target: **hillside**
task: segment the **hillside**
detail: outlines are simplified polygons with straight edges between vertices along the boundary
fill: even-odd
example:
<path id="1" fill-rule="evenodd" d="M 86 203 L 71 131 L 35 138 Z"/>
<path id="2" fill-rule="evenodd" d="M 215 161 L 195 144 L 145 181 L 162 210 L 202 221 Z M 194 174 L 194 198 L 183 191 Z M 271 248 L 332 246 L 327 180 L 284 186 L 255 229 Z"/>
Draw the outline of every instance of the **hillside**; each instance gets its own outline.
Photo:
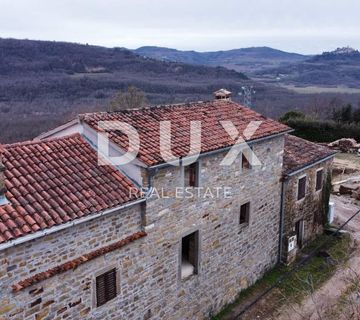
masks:
<path id="1" fill-rule="evenodd" d="M 140 88 L 145 92 L 150 103 L 165 103 L 210 99 L 212 92 L 221 87 L 226 87 L 236 91 L 240 89 L 243 84 L 248 82 L 248 78 L 243 74 L 220 67 L 214 68 L 203 66 L 196 66 L 180 63 L 163 62 L 153 59 L 140 57 L 128 50 L 120 48 L 106 48 L 95 46 L 56 42 L 7 39 L 0 39 L 0 142 L 16 141 L 30 138 L 49 128 L 70 118 L 79 112 L 106 109 L 108 102 L 118 90 L 124 90 L 130 85 L 134 85 Z"/>
<path id="2" fill-rule="evenodd" d="M 266 68 L 278 67 L 300 61 L 305 61 L 308 57 L 300 54 L 286 52 L 267 47 L 257 47 L 245 48 L 222 51 L 207 52 L 187 51 L 182 51 L 168 48 L 151 46 L 137 48 L 134 52 L 145 57 L 149 57 L 164 61 L 173 61 L 193 64 L 213 66 L 222 66 L 231 69 L 249 74 L 251 74 L 259 70 Z"/>
<path id="3" fill-rule="evenodd" d="M 300 94 L 277 85 L 267 84 L 249 79 L 246 75 L 226 68 L 187 64 L 180 62 L 161 61 L 151 58 L 140 56 L 124 48 L 107 48 L 96 46 L 59 42 L 6 39 L 0 39 L 0 143 L 5 143 L 30 139 L 41 133 L 75 117 L 78 113 L 107 110 L 110 101 L 118 91 L 127 89 L 128 85 L 135 85 L 145 92 L 149 104 L 175 103 L 213 99 L 212 92 L 220 88 L 226 88 L 233 92 L 233 99 L 243 103 L 243 97 L 239 94 L 244 86 L 252 86 L 256 92 L 253 96 L 252 107 L 265 115 L 276 118 L 290 109 L 312 110 L 313 106 L 326 112 L 336 96 L 338 103 L 348 102 L 358 104 L 359 95 L 329 94 Z M 276 56 L 276 52 L 270 51 Z"/>
<path id="4" fill-rule="evenodd" d="M 340 48 L 331 52 L 324 52 L 323 54 L 312 57 L 304 61 L 295 63 L 282 67 L 272 68 L 263 70 L 257 72 L 257 77 L 270 81 L 276 81 L 285 84 L 292 84 L 300 86 L 339 86 L 353 88 L 360 88 L 360 52 L 351 48 Z"/>

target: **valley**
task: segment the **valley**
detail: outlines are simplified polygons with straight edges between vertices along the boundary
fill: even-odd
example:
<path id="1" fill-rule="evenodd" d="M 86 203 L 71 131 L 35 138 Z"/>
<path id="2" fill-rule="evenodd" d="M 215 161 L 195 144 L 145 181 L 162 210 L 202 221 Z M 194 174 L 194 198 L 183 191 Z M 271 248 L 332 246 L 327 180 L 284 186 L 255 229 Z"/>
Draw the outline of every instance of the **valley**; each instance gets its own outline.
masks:
<path id="1" fill-rule="evenodd" d="M 130 86 L 136 86 L 144 92 L 149 105 L 187 102 L 213 99 L 212 93 L 220 88 L 226 88 L 233 92 L 233 100 L 244 103 L 243 87 L 254 88 L 250 106 L 257 111 L 276 119 L 289 110 L 298 109 L 310 114 L 315 111 L 323 117 L 327 117 L 332 107 L 350 103 L 357 107 L 360 100 L 359 87 L 349 88 L 334 84 L 302 82 L 298 80 L 278 81 L 271 75 L 278 70 L 293 70 L 293 66 L 305 63 L 304 60 L 314 58 L 264 47 L 232 50 L 209 53 L 184 52 L 173 50 L 158 51 L 156 47 L 139 49 L 134 52 L 124 48 L 111 48 L 62 42 L 7 39 L 0 39 L 0 143 L 7 143 L 31 139 L 45 131 L 72 119 L 79 113 L 108 110 L 111 99 L 120 91 L 125 91 Z"/>

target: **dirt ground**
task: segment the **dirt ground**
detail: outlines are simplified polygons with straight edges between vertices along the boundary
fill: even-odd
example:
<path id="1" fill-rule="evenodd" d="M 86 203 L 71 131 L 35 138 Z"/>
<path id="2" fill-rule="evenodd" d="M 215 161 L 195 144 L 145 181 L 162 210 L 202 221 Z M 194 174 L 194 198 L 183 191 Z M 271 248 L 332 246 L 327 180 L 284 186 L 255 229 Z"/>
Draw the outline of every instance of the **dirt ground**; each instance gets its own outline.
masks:
<path id="1" fill-rule="evenodd" d="M 344 229 L 352 235 L 354 243 L 354 250 L 345 265 L 341 265 L 332 277 L 324 283 L 321 287 L 311 294 L 304 298 L 300 304 L 288 302 L 286 297 L 279 295 L 279 290 L 275 289 L 272 293 L 263 298 L 260 302 L 249 310 L 239 319 L 244 320 L 345 320 L 360 320 L 360 282 L 358 294 L 354 298 L 355 302 L 359 307 L 359 313 L 355 314 L 352 306 L 348 306 L 352 310 L 345 310 L 342 301 L 344 294 L 352 284 L 354 277 L 360 275 L 360 213 L 356 218 L 349 223 Z M 333 225 L 339 226 L 349 219 L 360 207 L 354 204 L 353 199 L 347 197 L 334 195 L 331 200 L 335 203 L 335 219 Z M 274 306 L 278 305 L 278 299 L 283 300 L 279 309 L 273 314 Z M 229 319 L 235 319 L 230 315 Z"/>
<path id="2" fill-rule="evenodd" d="M 339 268 L 333 277 L 327 281 L 324 285 L 302 301 L 301 305 L 284 305 L 279 312 L 275 319 L 284 320 L 301 320 L 305 319 L 314 320 L 327 319 L 325 320 L 339 319 L 360 319 L 360 314 L 354 314 L 352 318 L 348 314 L 343 311 L 339 314 L 337 308 L 341 303 L 341 299 L 351 283 L 351 279 L 360 274 L 360 213 L 356 218 L 351 221 L 344 229 L 351 233 L 355 242 L 355 248 L 347 264 Z M 335 204 L 335 225 L 340 225 L 352 216 L 356 212 L 360 209 L 357 205 L 354 204 L 350 197 L 336 196 L 331 197 Z M 360 297 L 358 302 L 360 305 Z"/>
<path id="3" fill-rule="evenodd" d="M 333 167 L 334 168 L 333 173 L 333 182 L 337 182 L 342 181 L 349 179 L 355 179 L 360 178 L 360 157 L 354 154 L 350 154 L 340 153 L 341 154 L 337 154 L 334 160 Z"/>
<path id="4" fill-rule="evenodd" d="M 360 320 L 360 213 L 343 229 L 350 233 L 354 241 L 354 250 L 346 264 L 340 267 L 332 277 L 317 290 L 304 299 L 300 305 L 296 304 L 286 305 L 282 307 L 274 318 L 281 320 L 320 320 L 324 319 L 329 320 L 348 320 L 352 319 L 356 320 Z M 338 154 L 334 161 L 334 166 L 333 183 L 335 183 L 335 191 L 339 187 L 339 182 L 347 180 L 353 181 L 360 180 L 360 157 L 352 154 Z M 352 215 L 360 209 L 360 202 L 348 196 L 342 196 L 334 194 L 331 199 L 335 204 L 335 216 L 334 225 L 339 226 L 349 219 Z M 351 304 L 347 302 L 351 300 Z"/>

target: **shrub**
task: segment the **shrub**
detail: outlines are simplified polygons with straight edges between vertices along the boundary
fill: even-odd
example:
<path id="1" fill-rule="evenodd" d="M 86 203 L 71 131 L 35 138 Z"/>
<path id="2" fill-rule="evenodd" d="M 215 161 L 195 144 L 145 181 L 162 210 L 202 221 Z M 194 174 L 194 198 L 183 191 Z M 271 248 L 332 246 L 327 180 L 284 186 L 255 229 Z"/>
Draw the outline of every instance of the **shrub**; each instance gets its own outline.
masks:
<path id="1" fill-rule="evenodd" d="M 332 175 L 331 170 L 328 170 L 326 174 L 326 178 L 322 193 L 322 221 L 324 226 L 328 221 L 328 216 L 329 206 L 330 196 L 332 189 Z"/>
<path id="2" fill-rule="evenodd" d="M 304 139 L 317 142 L 331 142 L 337 140 L 341 138 L 353 138 L 358 141 L 360 141 L 360 125 L 354 124 L 347 124 L 331 121 L 312 120 L 308 119 L 296 118 L 290 118 L 290 120 L 283 122 L 295 130 L 293 134 Z"/>
<path id="3" fill-rule="evenodd" d="M 286 122 L 290 120 L 291 119 L 305 119 L 305 114 L 301 112 L 296 110 L 292 110 L 285 113 L 280 119 L 281 122 Z"/>

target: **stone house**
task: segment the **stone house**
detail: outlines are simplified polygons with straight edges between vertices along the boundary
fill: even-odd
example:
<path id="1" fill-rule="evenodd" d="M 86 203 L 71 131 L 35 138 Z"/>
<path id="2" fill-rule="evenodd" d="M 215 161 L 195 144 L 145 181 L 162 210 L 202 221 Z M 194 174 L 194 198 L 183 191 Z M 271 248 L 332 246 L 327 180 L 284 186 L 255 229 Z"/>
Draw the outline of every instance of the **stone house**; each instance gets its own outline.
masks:
<path id="1" fill-rule="evenodd" d="M 284 168 L 291 170 L 285 163 L 284 147 L 291 139 L 287 134 L 290 128 L 229 100 L 220 99 L 215 101 L 154 107 L 109 113 L 104 112 L 81 115 L 78 119 L 43 135 L 36 141 L 1 146 L 0 184 L 6 184 L 0 195 L 0 319 L 207 319 L 234 300 L 239 292 L 252 284 L 282 259 L 283 240 L 294 223 L 286 216 L 294 213 L 282 202 L 293 201 L 290 185 L 293 178 L 289 179 L 286 197 L 282 197 Z M 98 154 L 103 152 L 98 134 L 107 135 L 109 142 L 106 151 L 113 157 L 128 156 L 129 138 L 120 130 L 114 130 L 113 122 L 130 124 L 138 133 L 140 143 L 138 155 L 129 163 L 121 165 L 106 163 L 106 159 L 98 159 Z M 201 145 L 199 158 L 189 155 L 191 121 L 199 121 L 201 125 Z M 164 153 L 173 163 L 166 163 L 160 147 L 162 136 L 160 132 L 161 121 L 170 121 L 172 148 Z M 235 150 L 235 160 L 227 165 L 221 165 L 231 150 Z M 248 145 L 238 143 L 240 134 Z M 256 123 L 255 130 L 248 130 L 252 123 Z M 224 121 L 233 125 L 224 129 Z M 231 149 L 236 143 L 242 147 Z M 298 170 L 290 167 L 297 174 Z"/>
<path id="2" fill-rule="evenodd" d="M 286 263 L 293 262 L 299 249 L 300 249 L 307 243 L 323 232 L 324 218 L 327 213 L 324 210 L 324 201 L 328 200 L 325 193 L 327 192 L 325 186 L 327 180 L 327 176 L 331 174 L 331 165 L 336 152 L 322 146 L 291 135 L 286 135 L 285 139 L 283 179 L 283 239 L 282 261 Z"/>

